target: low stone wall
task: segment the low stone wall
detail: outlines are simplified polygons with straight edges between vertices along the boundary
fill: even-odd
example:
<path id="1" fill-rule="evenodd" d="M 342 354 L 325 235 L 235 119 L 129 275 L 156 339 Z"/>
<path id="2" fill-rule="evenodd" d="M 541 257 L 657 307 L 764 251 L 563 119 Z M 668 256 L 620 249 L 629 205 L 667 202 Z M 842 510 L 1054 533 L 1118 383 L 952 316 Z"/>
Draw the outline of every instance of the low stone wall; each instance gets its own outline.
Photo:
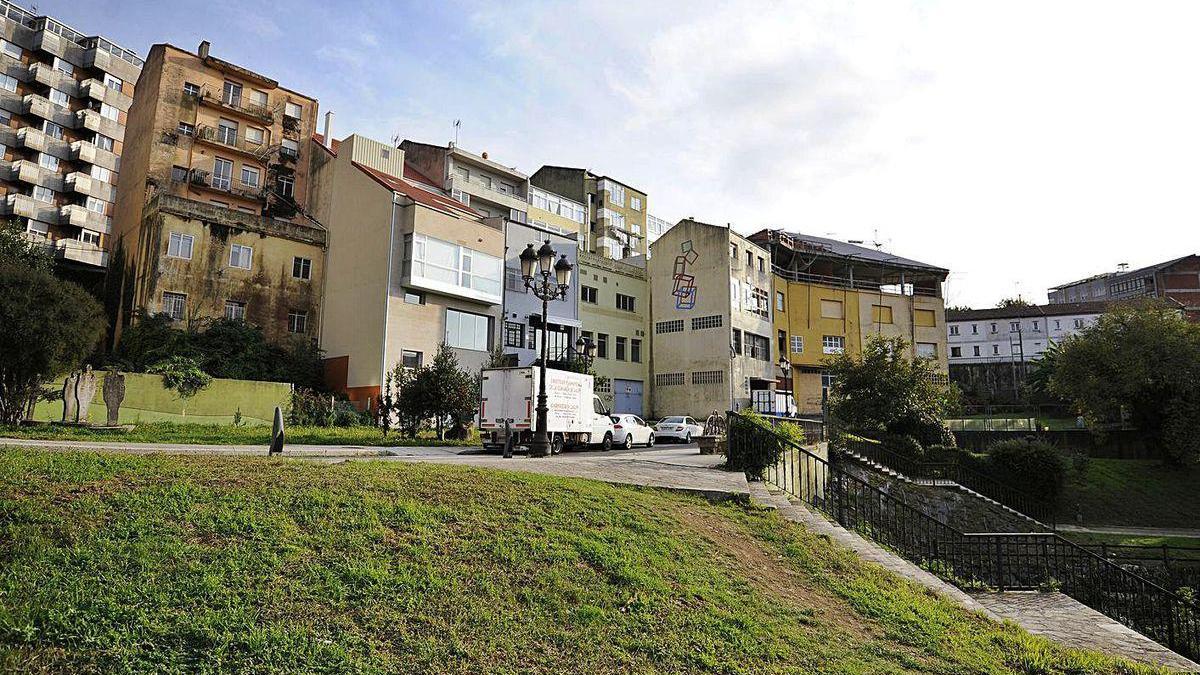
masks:
<path id="1" fill-rule="evenodd" d="M 1157 448 L 1148 446 L 1144 434 L 1135 430 L 1121 430 L 1108 432 L 1102 442 L 1088 430 L 1060 430 L 1035 432 L 1025 431 L 953 431 L 958 446 L 976 452 L 983 452 L 991 445 L 1000 441 L 1018 439 L 1034 436 L 1067 452 L 1083 450 L 1091 457 L 1106 459 L 1161 459 L 1161 454 Z"/>

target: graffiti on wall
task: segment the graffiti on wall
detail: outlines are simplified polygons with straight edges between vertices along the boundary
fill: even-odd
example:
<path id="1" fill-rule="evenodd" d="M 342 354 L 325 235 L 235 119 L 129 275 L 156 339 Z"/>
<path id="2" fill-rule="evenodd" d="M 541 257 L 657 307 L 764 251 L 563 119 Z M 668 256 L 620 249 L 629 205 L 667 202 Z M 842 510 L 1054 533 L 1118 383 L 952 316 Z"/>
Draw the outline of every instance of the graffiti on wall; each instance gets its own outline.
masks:
<path id="1" fill-rule="evenodd" d="M 688 273 L 688 267 L 694 265 L 698 255 L 692 246 L 692 241 L 688 240 L 681 244 L 681 254 L 675 258 L 673 276 L 674 285 L 672 294 L 676 299 L 676 309 L 689 310 L 694 308 L 696 303 L 697 289 L 694 275 Z"/>

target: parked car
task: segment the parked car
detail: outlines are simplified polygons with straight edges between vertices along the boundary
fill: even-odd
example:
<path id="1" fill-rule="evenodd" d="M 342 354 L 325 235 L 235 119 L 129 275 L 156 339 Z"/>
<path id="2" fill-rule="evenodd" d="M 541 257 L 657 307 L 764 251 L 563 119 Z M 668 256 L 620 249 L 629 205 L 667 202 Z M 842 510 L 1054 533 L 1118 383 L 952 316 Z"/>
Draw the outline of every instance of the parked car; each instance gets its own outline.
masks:
<path id="1" fill-rule="evenodd" d="M 648 448 L 654 446 L 655 436 L 654 429 L 639 417 L 631 414 L 612 415 L 613 425 L 613 445 L 628 449 L 636 445 L 643 445 Z"/>
<path id="2" fill-rule="evenodd" d="M 672 416 L 661 419 L 655 428 L 656 439 L 670 438 L 679 440 L 685 443 L 690 443 L 693 436 L 703 435 L 703 426 L 697 422 L 694 418 L 686 416 Z"/>

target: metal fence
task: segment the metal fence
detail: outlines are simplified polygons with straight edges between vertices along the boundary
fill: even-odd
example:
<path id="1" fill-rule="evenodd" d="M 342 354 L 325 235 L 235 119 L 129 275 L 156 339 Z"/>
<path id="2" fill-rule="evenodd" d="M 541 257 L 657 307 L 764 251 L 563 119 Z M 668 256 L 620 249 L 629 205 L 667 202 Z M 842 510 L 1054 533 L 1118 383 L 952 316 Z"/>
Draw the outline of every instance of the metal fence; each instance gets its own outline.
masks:
<path id="1" fill-rule="evenodd" d="M 1058 590 L 1169 647 L 1188 658 L 1200 657 L 1200 605 L 1169 591 L 1155 583 L 1053 533 L 965 533 L 867 483 L 842 467 L 838 449 L 830 449 L 829 460 L 785 439 L 768 428 L 735 413 L 729 413 L 728 451 L 731 458 L 769 443 L 782 443 L 786 449 L 775 466 L 768 467 L 764 479 L 797 499 L 825 513 L 841 525 L 890 548 L 911 561 L 964 588 L 987 587 L 1002 590 Z"/>

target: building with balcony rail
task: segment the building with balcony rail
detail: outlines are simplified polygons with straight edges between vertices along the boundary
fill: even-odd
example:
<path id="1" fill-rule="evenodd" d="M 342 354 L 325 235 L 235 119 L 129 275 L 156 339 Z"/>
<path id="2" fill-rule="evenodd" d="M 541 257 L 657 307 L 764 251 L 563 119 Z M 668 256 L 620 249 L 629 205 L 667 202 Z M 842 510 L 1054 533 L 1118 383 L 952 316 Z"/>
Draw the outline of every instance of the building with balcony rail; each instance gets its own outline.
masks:
<path id="1" fill-rule="evenodd" d="M 194 53 L 165 43 L 151 47 L 128 116 L 128 141 L 122 161 L 123 180 L 118 189 L 113 228 L 123 260 L 123 300 L 116 333 L 142 312 L 165 313 L 187 323 L 225 317 L 242 319 L 260 326 L 269 338 L 278 341 L 293 338 L 317 338 L 326 238 L 322 224 L 306 213 L 310 151 L 308 140 L 315 131 L 318 100 L 281 86 L 277 80 L 211 55 L 207 40 Z"/>
<path id="2" fill-rule="evenodd" d="M 646 193 L 613 178 L 596 174 L 587 169 L 555 166 L 543 166 L 529 178 L 531 184 L 546 191 L 563 196 L 586 207 L 586 225 L 581 232 L 580 246 L 586 251 L 616 260 L 634 256 L 645 256 L 647 252 L 647 220 L 648 198 Z"/>
<path id="3" fill-rule="evenodd" d="M 320 341 L 326 356 L 326 383 L 364 408 L 374 407 L 387 381 L 387 374 L 397 368 L 415 368 L 430 364 L 442 342 L 450 345 L 463 368 L 474 370 L 486 363 L 504 319 L 505 257 L 504 218 L 487 218 L 437 187 L 437 181 L 407 161 L 404 149 L 355 134 L 336 142 L 323 135 L 312 139 L 313 166 L 310 210 L 329 230 L 327 281 Z"/>
<path id="4" fill-rule="evenodd" d="M 478 155 L 465 150 L 453 143 L 443 146 L 405 140 L 400 145 L 407 162 L 436 188 L 442 190 L 483 217 L 497 217 L 520 223 L 527 222 L 529 179 L 524 173 L 490 159 L 487 152 Z"/>
<path id="5" fill-rule="evenodd" d="M 829 357 L 844 353 L 858 354 L 871 335 L 903 338 L 909 346 L 909 357 L 934 359 L 939 373 L 947 373 L 947 345 L 942 287 L 949 270 L 878 250 L 826 238 L 777 230 L 762 230 L 750 236 L 749 240 L 770 251 L 764 264 L 773 277 L 773 290 L 768 300 L 774 316 L 772 340 L 777 352 L 777 392 L 786 392 L 776 397 L 786 412 L 819 414 L 832 382 L 824 363 Z M 730 250 L 731 260 L 761 270 L 764 261 L 748 254 Z"/>
<path id="6" fill-rule="evenodd" d="M 45 245 L 79 281 L 98 282 L 109 260 L 118 178 L 119 160 L 124 151 L 125 129 L 134 89 L 144 62 L 138 55 L 99 36 L 89 36 L 49 16 L 40 16 L 6 0 L 0 0 L 0 214 L 18 220 L 30 240 Z"/>
<path id="7" fill-rule="evenodd" d="M 1114 272 L 1108 272 L 1048 289 L 1049 304 L 1064 304 L 1101 301 L 1120 301 L 1153 298 L 1160 298 L 1182 306 L 1185 317 L 1192 321 L 1200 321 L 1200 255 L 1192 254 L 1130 271 L 1126 265 Z"/>

